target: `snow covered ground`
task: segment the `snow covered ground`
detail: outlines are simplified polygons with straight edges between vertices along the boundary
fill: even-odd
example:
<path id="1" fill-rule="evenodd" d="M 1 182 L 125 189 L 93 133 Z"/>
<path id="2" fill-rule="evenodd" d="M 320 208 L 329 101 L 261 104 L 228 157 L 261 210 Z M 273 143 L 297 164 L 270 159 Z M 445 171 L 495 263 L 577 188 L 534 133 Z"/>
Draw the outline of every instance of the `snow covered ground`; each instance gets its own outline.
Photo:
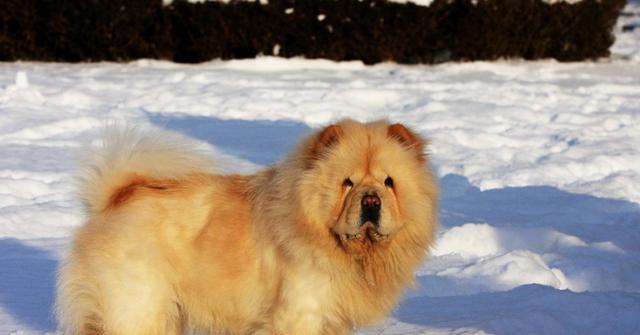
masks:
<path id="1" fill-rule="evenodd" d="M 617 32 L 618 38 L 611 59 L 593 63 L 560 64 L 552 61 L 449 64 L 434 66 L 402 66 L 387 64 L 368 67 L 361 64 L 271 58 L 189 65 L 144 60 L 128 64 L 88 64 L 0 63 L 0 334 L 55 334 L 55 324 L 50 315 L 56 266 L 74 228 L 84 222 L 79 203 L 73 196 L 74 174 L 79 149 L 95 141 L 103 124 L 114 120 L 179 130 L 206 143 L 227 171 L 250 172 L 279 159 L 304 133 L 344 116 L 367 121 L 384 117 L 409 124 L 431 139 L 431 156 L 443 189 L 440 238 L 429 261 L 418 270 L 419 287 L 409 292 L 393 316 L 377 326 L 359 331 L 364 334 L 640 334 L 640 28 L 622 34 L 622 25 L 640 25 L 640 5 L 629 6 Z"/>

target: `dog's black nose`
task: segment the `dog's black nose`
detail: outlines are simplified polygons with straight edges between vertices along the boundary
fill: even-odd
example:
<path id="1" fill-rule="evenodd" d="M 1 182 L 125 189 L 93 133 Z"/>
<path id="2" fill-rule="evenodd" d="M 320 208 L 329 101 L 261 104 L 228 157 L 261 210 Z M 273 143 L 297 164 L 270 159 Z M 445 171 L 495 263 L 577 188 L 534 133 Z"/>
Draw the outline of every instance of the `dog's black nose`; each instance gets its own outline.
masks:
<path id="1" fill-rule="evenodd" d="M 362 197 L 361 204 L 361 224 L 365 224 L 366 222 L 370 222 L 375 225 L 378 225 L 380 214 L 381 203 L 381 199 L 377 195 L 373 194 L 367 194 Z"/>

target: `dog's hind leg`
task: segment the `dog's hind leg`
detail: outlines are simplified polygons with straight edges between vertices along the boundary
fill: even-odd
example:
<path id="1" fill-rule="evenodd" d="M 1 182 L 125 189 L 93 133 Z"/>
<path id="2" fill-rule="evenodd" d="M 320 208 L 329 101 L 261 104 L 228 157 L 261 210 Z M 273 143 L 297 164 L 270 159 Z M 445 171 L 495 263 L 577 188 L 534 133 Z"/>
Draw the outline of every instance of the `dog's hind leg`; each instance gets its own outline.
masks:
<path id="1" fill-rule="evenodd" d="M 129 283 L 120 288 L 119 286 L 123 284 L 107 283 L 103 292 L 87 292 L 87 287 L 77 286 L 64 293 L 65 297 L 59 296 L 59 317 L 61 326 L 67 335 L 156 335 L 160 334 L 179 335 L 183 333 L 183 322 L 179 306 L 171 298 L 152 287 L 146 286 L 144 281 L 133 284 Z"/>
<path id="2" fill-rule="evenodd" d="M 183 329 L 182 315 L 175 292 L 165 270 L 157 259 L 150 258 L 144 250 L 140 253 L 132 252 L 123 255 L 129 259 L 125 261 L 117 254 L 104 254 L 95 248 L 82 254 L 72 253 L 70 262 L 61 269 L 58 288 L 57 310 L 61 328 L 68 335 L 180 335 Z"/>

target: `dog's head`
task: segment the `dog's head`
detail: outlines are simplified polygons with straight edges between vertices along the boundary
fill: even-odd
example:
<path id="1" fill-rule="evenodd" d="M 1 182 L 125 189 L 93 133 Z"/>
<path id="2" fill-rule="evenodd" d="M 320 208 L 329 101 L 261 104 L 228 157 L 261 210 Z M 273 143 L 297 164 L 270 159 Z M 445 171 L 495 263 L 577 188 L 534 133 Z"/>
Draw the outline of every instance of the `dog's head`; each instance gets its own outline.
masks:
<path id="1" fill-rule="evenodd" d="M 304 157 L 305 171 L 299 180 L 299 196 L 304 213 L 314 228 L 327 231 L 347 253 L 357 254 L 388 244 L 401 232 L 407 229 L 418 233 L 428 231 L 434 223 L 431 219 L 435 207 L 436 187 L 430 172 L 425 154 L 425 140 L 404 126 L 381 121 L 365 124 L 347 120 L 327 127 L 313 136 L 306 144 Z"/>

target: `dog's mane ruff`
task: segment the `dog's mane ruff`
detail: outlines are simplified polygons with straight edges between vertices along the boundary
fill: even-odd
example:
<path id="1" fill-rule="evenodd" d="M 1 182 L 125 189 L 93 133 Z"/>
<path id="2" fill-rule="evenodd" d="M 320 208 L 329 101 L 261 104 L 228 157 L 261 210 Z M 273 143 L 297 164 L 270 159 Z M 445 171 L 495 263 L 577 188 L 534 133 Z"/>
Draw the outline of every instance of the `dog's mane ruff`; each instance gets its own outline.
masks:
<path id="1" fill-rule="evenodd" d="M 333 277 L 339 278 L 336 282 L 341 284 L 341 294 L 349 303 L 340 306 L 345 319 L 354 321 L 357 326 L 369 325 L 380 320 L 386 316 L 402 297 L 403 291 L 407 286 L 415 285 L 414 270 L 423 261 L 432 245 L 434 236 L 426 232 L 425 222 L 437 222 L 436 213 L 427 213 L 425 217 L 408 219 L 418 221 L 409 224 L 393 238 L 385 249 L 378 249 L 374 248 L 360 259 L 347 259 L 350 274 L 345 275 L 344 271 L 334 271 Z M 337 251 L 335 259 L 342 258 L 344 262 L 346 254 Z M 434 198 L 425 199 L 433 202 L 437 194 L 431 194 Z"/>
<path id="2" fill-rule="evenodd" d="M 111 125 L 104 128 L 103 140 L 99 148 L 92 148 L 85 153 L 78 183 L 78 190 L 88 212 L 93 213 L 99 212 L 109 207 L 112 197 L 118 190 L 131 184 L 138 176 L 146 179 L 169 180 L 177 179 L 184 176 L 203 173 L 209 173 L 213 171 L 213 164 L 209 157 L 205 154 L 201 144 L 178 133 L 159 129 L 147 129 L 143 130 L 136 127 L 116 125 Z"/>

